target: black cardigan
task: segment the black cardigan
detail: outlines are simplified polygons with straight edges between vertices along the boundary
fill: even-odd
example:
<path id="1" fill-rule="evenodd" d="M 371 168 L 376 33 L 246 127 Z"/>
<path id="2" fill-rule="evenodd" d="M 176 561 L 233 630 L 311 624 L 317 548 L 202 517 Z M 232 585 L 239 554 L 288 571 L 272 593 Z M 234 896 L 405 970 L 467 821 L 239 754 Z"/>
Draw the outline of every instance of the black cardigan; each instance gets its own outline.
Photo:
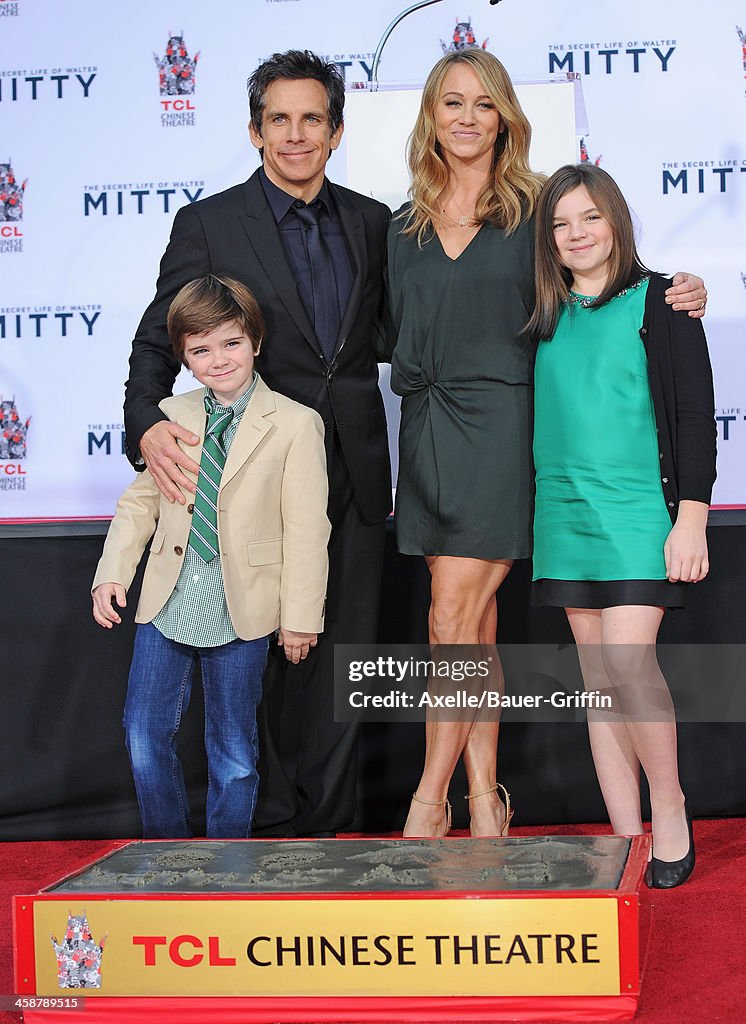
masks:
<path id="1" fill-rule="evenodd" d="M 657 274 L 652 274 L 649 281 L 640 336 L 647 354 L 649 381 L 657 428 L 663 492 L 671 519 L 675 523 L 680 500 L 694 500 L 709 504 L 716 475 L 716 432 L 712 372 L 703 328 L 700 319 L 690 318 L 685 311 L 675 311 L 664 300 L 664 292 L 673 282 Z"/>

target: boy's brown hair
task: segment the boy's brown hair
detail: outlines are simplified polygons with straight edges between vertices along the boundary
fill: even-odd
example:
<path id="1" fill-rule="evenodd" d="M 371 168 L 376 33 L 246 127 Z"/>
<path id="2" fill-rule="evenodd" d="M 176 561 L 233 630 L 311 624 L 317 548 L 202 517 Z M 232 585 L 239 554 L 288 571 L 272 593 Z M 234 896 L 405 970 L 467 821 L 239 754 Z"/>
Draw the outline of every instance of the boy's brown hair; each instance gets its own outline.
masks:
<path id="1" fill-rule="evenodd" d="M 174 355 L 186 366 L 185 338 L 191 335 L 203 335 L 226 323 L 235 322 L 243 333 L 252 340 L 256 356 L 265 333 L 265 322 L 257 300 L 246 286 L 233 279 L 210 274 L 192 281 L 181 288 L 170 305 L 167 317 L 167 328 Z"/>

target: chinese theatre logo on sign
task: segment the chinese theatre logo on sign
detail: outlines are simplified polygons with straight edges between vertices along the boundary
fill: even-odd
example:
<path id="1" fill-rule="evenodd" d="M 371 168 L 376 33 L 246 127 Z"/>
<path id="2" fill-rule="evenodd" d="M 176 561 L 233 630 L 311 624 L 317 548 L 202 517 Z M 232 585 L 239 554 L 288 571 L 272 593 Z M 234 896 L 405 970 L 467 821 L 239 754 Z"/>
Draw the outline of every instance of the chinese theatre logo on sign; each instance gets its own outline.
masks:
<path id="1" fill-rule="evenodd" d="M 0 393 L 0 491 L 26 491 L 27 470 L 23 462 L 27 457 L 27 438 L 31 417 L 23 421 L 18 411 L 15 398 L 6 401 Z"/>
<path id="2" fill-rule="evenodd" d="M 195 76 L 196 66 L 199 59 L 199 52 L 193 58 L 189 57 L 182 33 L 181 35 L 170 35 L 168 41 L 164 55 L 160 57 L 154 53 L 154 59 L 159 71 L 160 92 L 162 96 L 189 95 L 195 94 Z"/>
<path id="3" fill-rule="evenodd" d="M 19 16 L 19 3 L 15 0 L 0 0 L 0 17 L 9 16 Z"/>
<path id="4" fill-rule="evenodd" d="M 481 44 L 477 43 L 476 37 L 472 28 L 471 20 L 460 21 L 457 17 L 450 44 L 441 39 L 441 46 L 443 53 L 452 52 L 474 47 L 487 49 L 488 38 L 485 38 Z"/>
<path id="5" fill-rule="evenodd" d="M 7 163 L 0 163 L 0 252 L 22 251 L 22 239 L 23 233 L 19 225 L 23 217 L 23 201 L 27 180 L 21 184 L 17 183 L 10 158 Z"/>
<path id="6" fill-rule="evenodd" d="M 5 163 L 0 163 L 0 221 L 21 221 L 23 214 L 23 196 L 26 185 L 26 180 L 20 186 L 16 180 L 10 159 Z"/>
<path id="7" fill-rule="evenodd" d="M 589 155 L 585 141 L 585 138 L 580 138 L 580 163 L 591 162 L 591 159 Z M 600 166 L 602 158 L 602 155 L 598 155 L 593 162 L 596 166 Z"/>
<path id="8" fill-rule="evenodd" d="M 164 55 L 153 54 L 159 74 L 159 87 L 161 98 L 161 124 L 165 127 L 193 126 L 196 122 L 196 105 L 190 97 L 194 96 L 196 83 L 195 76 L 200 53 L 198 51 L 193 58 L 189 56 L 182 32 L 179 36 L 170 33 Z"/>
<path id="9" fill-rule="evenodd" d="M 58 983 L 60 988 L 101 988 L 101 963 L 106 934 L 97 945 L 92 936 L 86 914 L 69 916 L 63 942 L 58 942 L 55 936 L 50 936 L 57 959 Z"/>
<path id="10" fill-rule="evenodd" d="M 15 399 L 5 400 L 0 395 L 0 460 L 18 460 L 25 459 L 27 455 L 27 436 L 31 418 L 27 418 L 24 423 L 21 419 L 16 404 Z"/>

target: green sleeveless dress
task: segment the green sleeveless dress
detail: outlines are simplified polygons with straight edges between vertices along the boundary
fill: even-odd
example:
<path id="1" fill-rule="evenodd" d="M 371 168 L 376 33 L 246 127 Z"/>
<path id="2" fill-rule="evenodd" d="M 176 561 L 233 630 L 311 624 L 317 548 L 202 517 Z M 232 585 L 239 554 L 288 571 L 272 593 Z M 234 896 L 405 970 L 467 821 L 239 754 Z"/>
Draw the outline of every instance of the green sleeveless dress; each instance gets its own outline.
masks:
<path id="1" fill-rule="evenodd" d="M 573 294 L 563 307 L 553 339 L 539 343 L 535 368 L 535 421 L 533 447 L 536 476 L 533 569 L 536 603 L 581 607 L 605 607 L 618 604 L 652 604 L 674 607 L 682 603 L 683 589 L 666 581 L 663 545 L 672 526 L 661 486 L 656 428 L 648 380 L 646 352 L 640 337 L 648 280 L 644 279 L 596 310 L 587 305 L 589 298 Z"/>

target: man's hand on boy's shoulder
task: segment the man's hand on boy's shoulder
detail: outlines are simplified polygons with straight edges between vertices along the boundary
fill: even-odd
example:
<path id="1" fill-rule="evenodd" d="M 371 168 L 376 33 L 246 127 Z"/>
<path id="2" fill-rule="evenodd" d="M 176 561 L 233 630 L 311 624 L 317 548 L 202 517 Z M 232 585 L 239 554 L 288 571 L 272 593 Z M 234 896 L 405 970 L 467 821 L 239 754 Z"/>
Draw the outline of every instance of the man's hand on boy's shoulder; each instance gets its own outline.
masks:
<path id="1" fill-rule="evenodd" d="M 693 274 L 685 272 L 677 272 L 672 279 L 672 286 L 665 293 L 665 302 L 672 306 L 674 310 L 683 310 L 688 311 L 688 317 L 700 319 L 704 316 L 708 296 L 703 279 Z"/>
<path id="2" fill-rule="evenodd" d="M 113 624 L 121 624 L 121 618 L 114 608 L 112 603 L 114 599 L 118 607 L 122 608 L 126 607 L 126 589 L 120 584 L 108 582 L 101 584 L 92 591 L 93 608 L 93 617 L 98 624 L 111 630 Z"/>
<path id="3" fill-rule="evenodd" d="M 285 628 L 280 628 L 278 639 L 278 644 L 284 647 L 286 658 L 293 663 L 297 663 L 305 659 L 308 655 L 310 648 L 316 646 L 318 634 L 293 631 Z"/>
<path id="4" fill-rule="evenodd" d="M 186 444 L 194 446 L 199 444 L 200 438 L 189 430 L 170 420 L 160 420 L 147 430 L 140 440 L 140 452 L 154 481 L 163 495 L 171 502 L 186 503 L 183 491 L 194 494 L 197 486 L 181 471 L 185 469 L 197 475 L 199 471 L 199 464 L 186 456 L 176 443 L 177 438 Z"/>

